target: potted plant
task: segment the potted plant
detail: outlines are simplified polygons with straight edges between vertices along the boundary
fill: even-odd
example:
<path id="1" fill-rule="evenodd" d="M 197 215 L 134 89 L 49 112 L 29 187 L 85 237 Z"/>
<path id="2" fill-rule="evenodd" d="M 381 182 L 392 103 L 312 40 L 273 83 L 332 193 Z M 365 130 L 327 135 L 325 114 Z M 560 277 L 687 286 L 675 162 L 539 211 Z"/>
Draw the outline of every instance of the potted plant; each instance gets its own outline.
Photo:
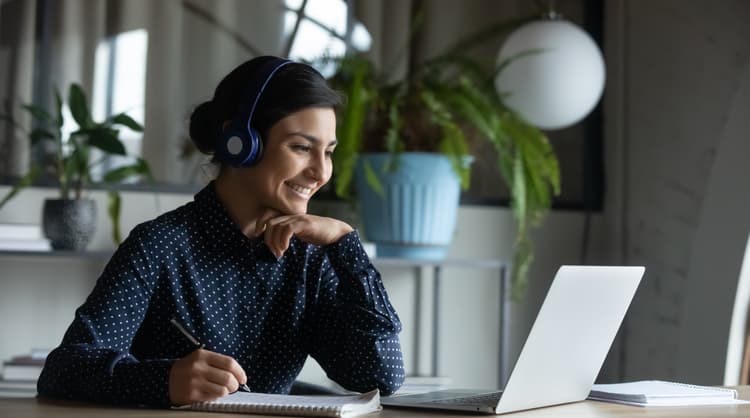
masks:
<path id="1" fill-rule="evenodd" d="M 80 85 L 73 83 L 69 88 L 67 104 L 78 129 L 63 137 L 63 102 L 60 93 L 55 89 L 55 105 L 54 114 L 37 105 L 25 104 L 22 108 L 32 116 L 34 129 L 27 130 L 8 115 L 0 115 L 4 119 L 26 134 L 34 147 L 43 147 L 44 157 L 41 161 L 32 162 L 28 170 L 14 185 L 0 202 L 0 209 L 19 192 L 44 175 L 53 176 L 59 188 L 59 199 L 45 199 L 42 220 L 43 231 L 54 249 L 84 250 L 94 231 L 96 218 L 95 202 L 84 197 L 84 191 L 91 182 L 93 169 L 101 164 L 111 155 L 127 155 L 125 147 L 119 137 L 119 127 L 123 126 L 139 132 L 143 132 L 143 127 L 125 113 L 116 114 L 101 122 L 94 122 L 89 109 L 86 96 Z M 117 167 L 103 174 L 102 181 L 106 183 L 117 183 L 133 177 L 150 177 L 149 165 L 139 157 L 134 164 Z M 119 225 L 121 196 L 112 188 L 108 193 L 108 212 L 112 221 L 112 237 L 116 244 L 121 241 Z M 99 150 L 101 155 L 96 155 L 95 150 Z"/>
<path id="2" fill-rule="evenodd" d="M 412 247 L 404 255 L 430 258 L 441 257 L 441 252 L 424 252 L 425 240 L 435 236 L 439 228 L 438 246 L 447 246 L 453 231 L 459 199 L 459 189 L 469 186 L 472 141 L 489 141 L 498 152 L 497 168 L 510 193 L 510 202 L 517 228 L 511 274 L 513 296 L 517 298 L 524 293 L 529 268 L 533 258 L 533 247 L 529 236 L 530 228 L 540 223 L 561 188 L 558 161 L 544 133 L 527 123 L 506 106 L 494 86 L 494 78 L 507 62 L 488 71 L 476 60 L 463 53 L 468 42 L 477 44 L 479 37 L 472 36 L 444 54 L 410 67 L 411 71 L 404 77 L 394 81 L 390 74 L 379 72 L 366 56 L 360 54 L 324 59 L 336 62 L 338 70 L 330 82 L 348 97 L 340 116 L 337 134 L 338 143 L 334 160 L 334 188 L 338 197 L 351 198 L 354 182 L 367 238 L 376 242 L 380 255 L 384 233 L 397 232 L 385 238 L 387 254 L 393 255 L 391 244 Z M 418 183 L 416 196 L 404 192 L 404 185 L 414 180 Z M 401 212 L 412 206 L 433 211 L 428 213 Z M 438 167 L 452 169 L 449 175 L 435 171 Z M 499 25 L 506 30 L 520 21 Z M 401 232 L 398 224 L 410 227 L 408 231 Z M 424 231 L 422 237 L 412 230 Z M 436 184 L 427 184 L 430 179 L 436 180 Z M 424 161 L 414 163 L 413 157 Z M 417 225 L 423 219 L 427 225 Z"/>

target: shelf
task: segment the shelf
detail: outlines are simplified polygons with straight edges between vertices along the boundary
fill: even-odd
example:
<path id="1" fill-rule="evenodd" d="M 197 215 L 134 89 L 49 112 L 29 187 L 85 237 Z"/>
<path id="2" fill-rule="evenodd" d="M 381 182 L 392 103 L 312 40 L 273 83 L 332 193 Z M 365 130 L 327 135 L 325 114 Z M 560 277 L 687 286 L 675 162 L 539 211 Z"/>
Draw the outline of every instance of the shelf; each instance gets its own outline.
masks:
<path id="1" fill-rule="evenodd" d="M 417 267 L 421 266 L 442 267 L 476 268 L 497 269 L 507 266 L 505 261 L 493 259 L 453 259 L 431 260 L 411 259 L 399 258 L 375 257 L 370 260 L 375 264 L 381 266 L 388 266 Z"/>
<path id="2" fill-rule="evenodd" d="M 482 268 L 485 269 L 498 269 L 506 266 L 505 262 L 501 260 L 487 259 L 482 259 L 476 260 L 464 259 L 425 260 L 413 259 L 377 257 L 371 259 L 374 265 L 385 267 L 391 266 L 400 267 L 419 267 L 423 266 L 434 267 Z M 18 250 L 0 250 L 0 256 L 23 257 L 71 258 L 94 259 L 108 259 L 114 252 L 110 250 L 80 251 L 64 250 L 40 251 Z"/>
<path id="3" fill-rule="evenodd" d="M 74 258 L 98 260 L 104 260 L 108 258 L 112 255 L 112 251 L 103 250 L 99 251 L 81 251 L 63 250 L 41 251 L 13 250 L 0 250 L 0 256 L 5 257 L 32 257 L 55 258 Z"/>

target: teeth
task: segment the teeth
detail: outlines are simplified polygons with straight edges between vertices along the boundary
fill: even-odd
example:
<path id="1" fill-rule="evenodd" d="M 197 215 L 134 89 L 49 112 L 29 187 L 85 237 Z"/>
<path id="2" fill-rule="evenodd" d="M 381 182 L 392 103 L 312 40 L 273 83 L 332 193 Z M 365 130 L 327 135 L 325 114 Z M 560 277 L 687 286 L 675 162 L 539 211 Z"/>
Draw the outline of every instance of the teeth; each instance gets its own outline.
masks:
<path id="1" fill-rule="evenodd" d="M 304 195 L 308 195 L 312 192 L 312 188 L 309 188 L 294 184 L 290 183 L 285 183 L 291 188 L 299 193 Z"/>

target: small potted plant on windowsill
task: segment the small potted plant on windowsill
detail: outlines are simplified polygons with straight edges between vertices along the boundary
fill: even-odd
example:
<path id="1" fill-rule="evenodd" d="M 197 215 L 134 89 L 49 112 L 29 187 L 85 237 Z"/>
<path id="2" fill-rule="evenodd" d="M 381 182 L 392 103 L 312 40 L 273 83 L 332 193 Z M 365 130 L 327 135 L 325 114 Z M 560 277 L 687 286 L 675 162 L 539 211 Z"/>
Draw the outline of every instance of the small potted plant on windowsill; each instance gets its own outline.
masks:
<path id="1" fill-rule="evenodd" d="M 364 54 L 323 59 L 336 62 L 338 71 L 331 79 L 332 84 L 346 95 L 347 101 L 339 117 L 338 140 L 334 161 L 334 186 L 336 195 L 349 199 L 356 193 L 366 237 L 378 244 L 378 255 L 384 247 L 387 255 L 421 258 L 440 258 L 452 238 L 460 191 L 470 184 L 471 141 L 489 141 L 498 152 L 497 170 L 510 191 L 510 203 L 517 227 L 512 264 L 512 293 L 515 299 L 522 295 L 526 286 L 528 270 L 533 259 L 533 249 L 529 234 L 530 228 L 539 224 L 551 206 L 552 198 L 561 189 L 558 161 L 545 134 L 523 120 L 504 104 L 494 85 L 495 76 L 507 62 L 490 71 L 462 52 L 467 44 L 480 42 L 477 36 L 472 36 L 444 54 L 410 67 L 413 71 L 394 82 L 392 75 L 379 72 Z M 501 30 L 518 26 L 523 20 L 500 25 Z M 415 182 L 415 195 L 405 189 Z M 411 208 L 422 208 L 427 212 L 412 212 Z"/>
<path id="2" fill-rule="evenodd" d="M 8 115 L 0 115 L 2 119 L 12 124 L 20 131 L 26 133 L 33 147 L 44 147 L 44 161 L 31 163 L 29 169 L 0 201 L 0 209 L 18 193 L 44 175 L 53 176 L 59 187 L 59 199 L 45 199 L 42 216 L 42 225 L 45 236 L 49 239 L 53 249 L 68 250 L 84 250 L 94 232 L 96 221 L 95 201 L 84 197 L 84 191 L 92 181 L 92 170 L 103 163 L 109 155 L 127 155 L 125 147 L 120 139 L 118 127 L 125 127 L 142 133 L 143 127 L 125 113 L 116 114 L 101 122 L 95 122 L 91 115 L 85 94 L 80 85 L 73 83 L 69 88 L 67 105 L 78 128 L 63 138 L 63 100 L 56 89 L 54 114 L 39 106 L 27 104 L 22 108 L 32 116 L 34 129 L 27 130 Z M 118 183 L 132 178 L 151 177 L 148 163 L 137 157 L 135 163 L 118 167 L 104 173 L 101 179 L 102 183 Z M 108 212 L 112 221 L 112 237 L 116 244 L 121 241 L 119 225 L 120 209 L 120 196 L 116 190 L 108 190 Z M 95 150 L 101 151 L 101 156 L 95 156 Z"/>

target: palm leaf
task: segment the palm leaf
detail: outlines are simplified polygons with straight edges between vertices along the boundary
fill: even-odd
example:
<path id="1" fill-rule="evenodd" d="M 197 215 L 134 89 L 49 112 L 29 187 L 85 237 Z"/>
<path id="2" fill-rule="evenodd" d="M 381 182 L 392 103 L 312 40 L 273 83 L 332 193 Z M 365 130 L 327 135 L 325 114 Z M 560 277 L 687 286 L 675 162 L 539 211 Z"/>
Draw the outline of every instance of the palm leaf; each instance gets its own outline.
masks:
<path id="1" fill-rule="evenodd" d="M 372 166 L 369 161 L 365 160 L 362 163 L 366 182 L 372 189 L 374 191 L 381 197 L 385 195 L 385 192 L 376 172 Z"/>
<path id="2" fill-rule="evenodd" d="M 342 61 L 342 77 L 349 78 L 345 90 L 348 100 L 344 110 L 344 114 L 339 125 L 337 135 L 340 139 L 335 152 L 336 156 L 334 160 L 334 170 L 337 174 L 335 188 L 337 196 L 346 197 L 350 196 L 350 187 L 353 173 L 357 160 L 357 154 L 362 142 L 362 135 L 369 99 L 366 88 L 366 79 L 370 73 L 367 63 L 363 61 L 358 61 L 353 58 L 348 61 Z"/>

